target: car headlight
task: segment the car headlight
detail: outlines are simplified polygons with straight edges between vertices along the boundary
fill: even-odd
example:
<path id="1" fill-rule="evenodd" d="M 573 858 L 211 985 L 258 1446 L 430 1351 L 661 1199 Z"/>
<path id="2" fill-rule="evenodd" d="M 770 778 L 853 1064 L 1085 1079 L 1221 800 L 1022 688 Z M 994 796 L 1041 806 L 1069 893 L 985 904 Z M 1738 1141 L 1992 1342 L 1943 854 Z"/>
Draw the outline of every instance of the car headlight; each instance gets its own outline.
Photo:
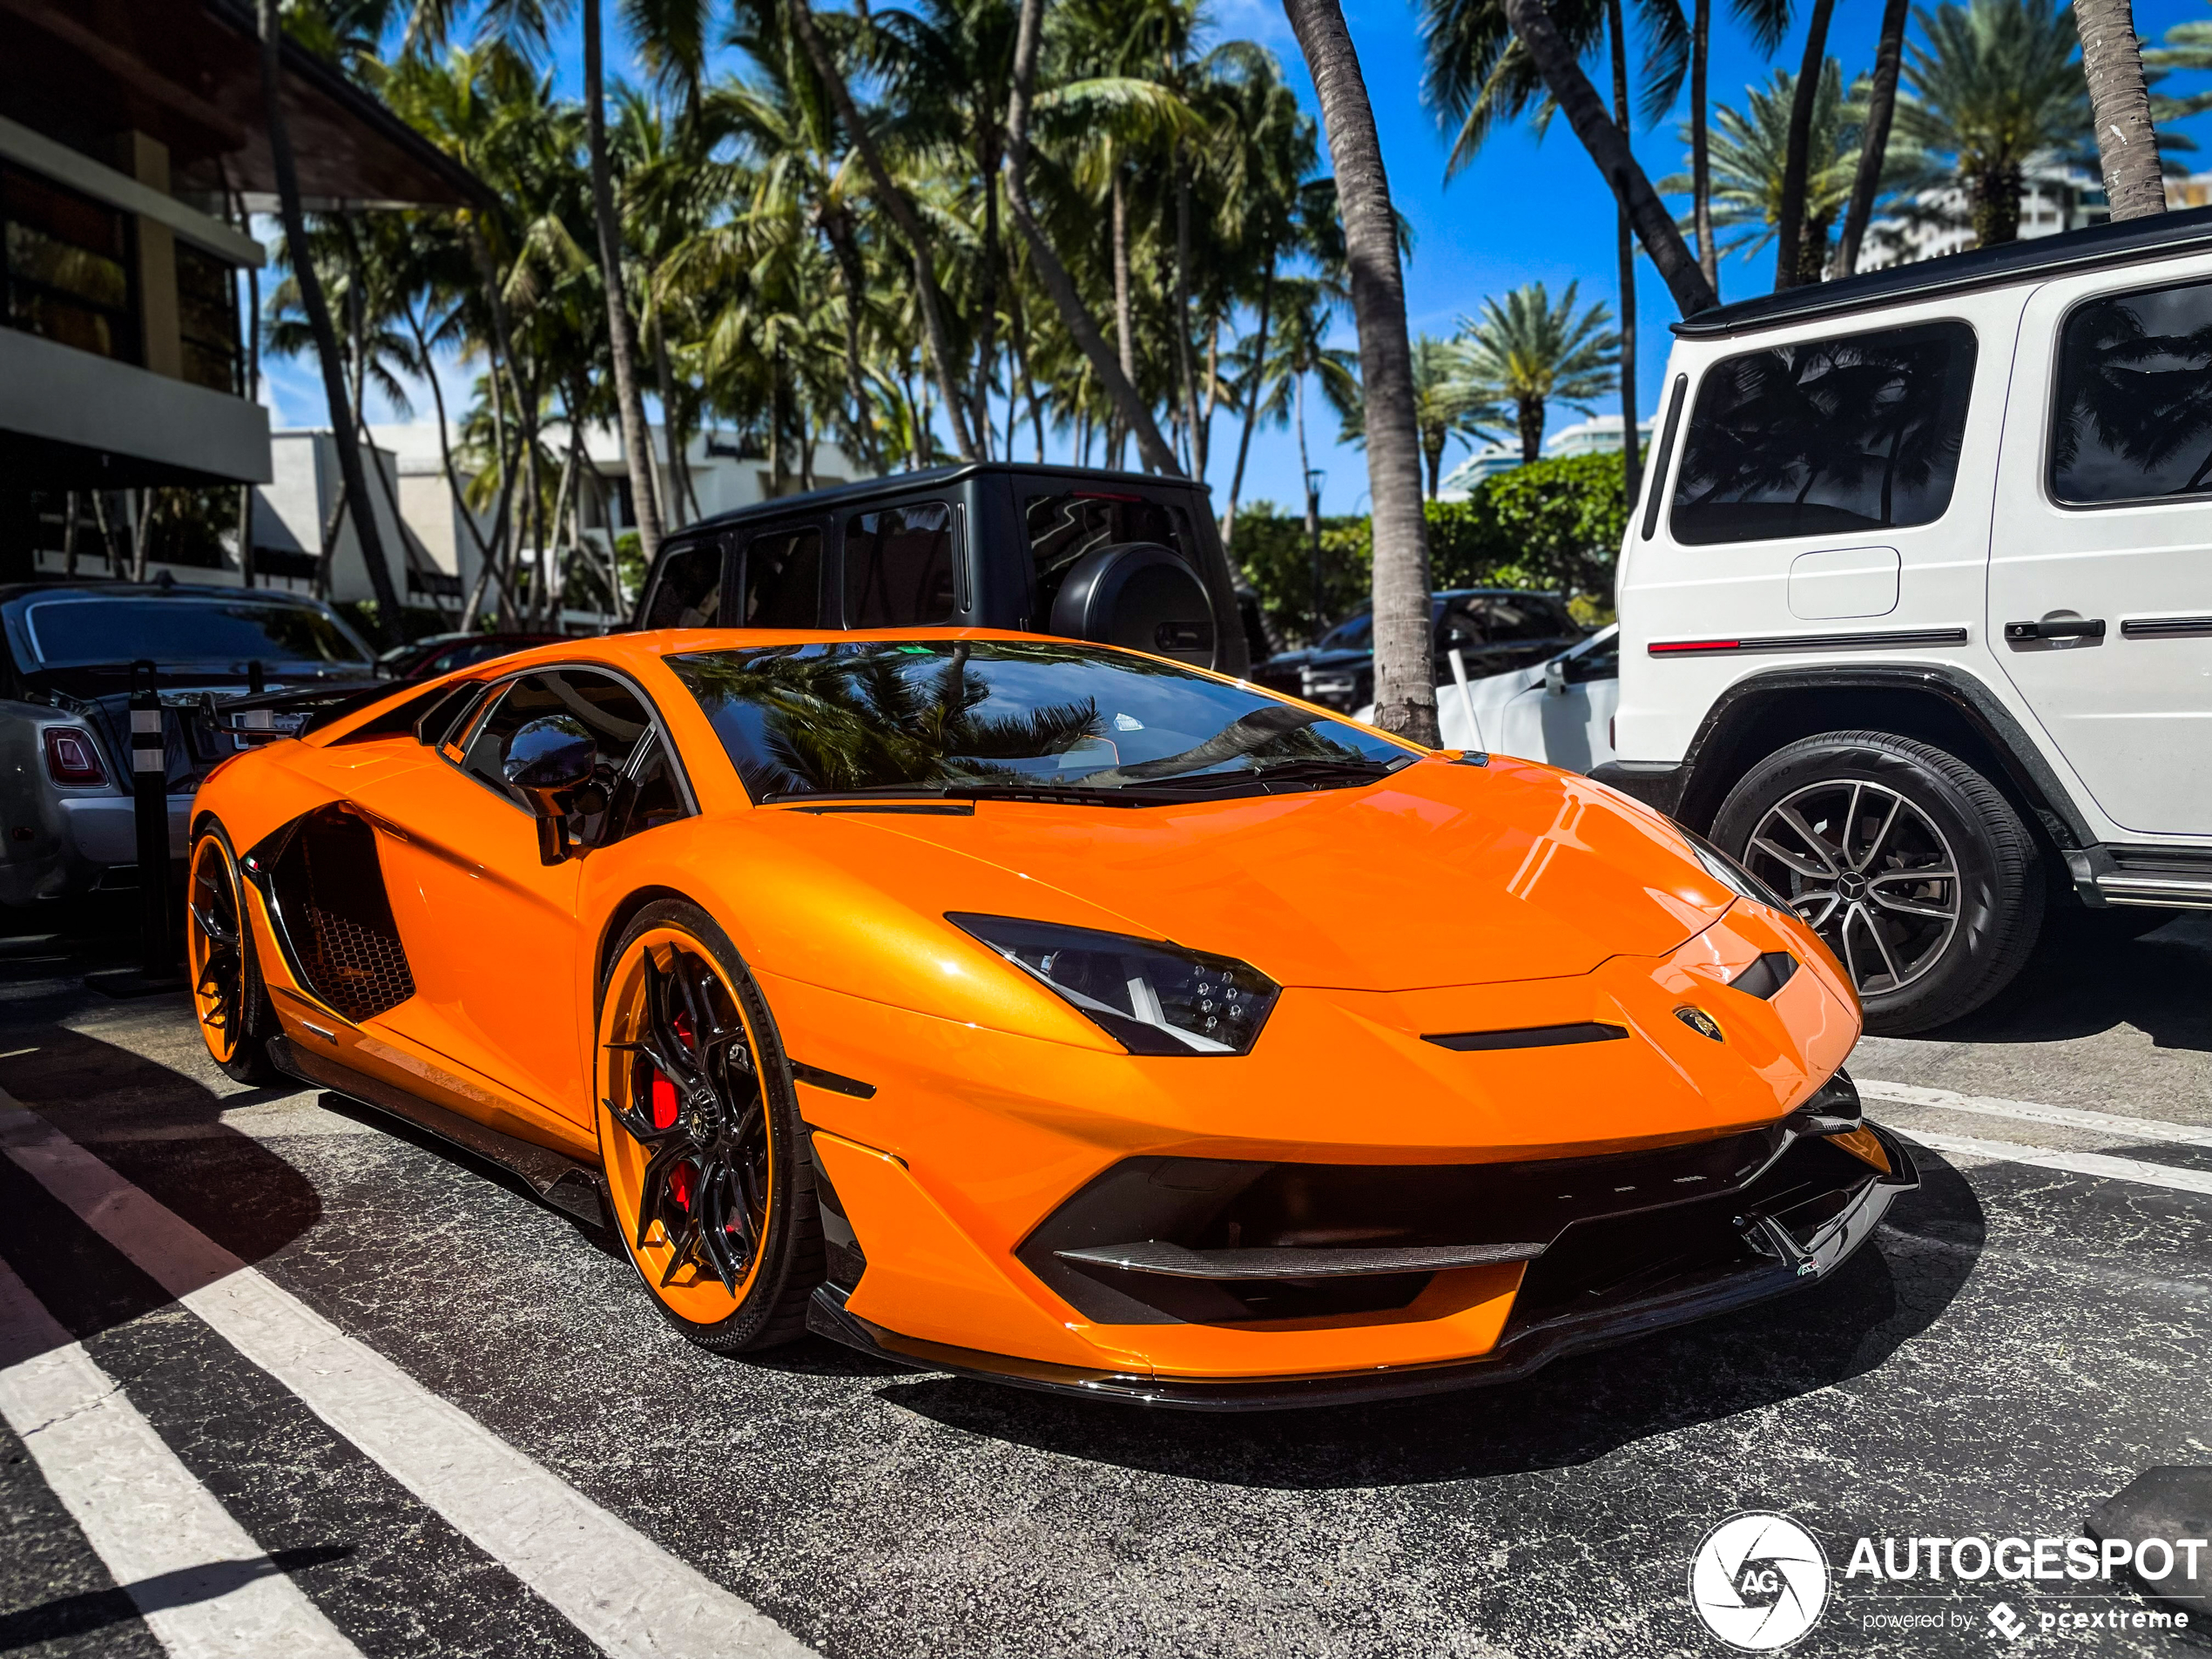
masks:
<path id="1" fill-rule="evenodd" d="M 947 919 L 1039 981 L 1122 1043 L 1132 1054 L 1157 1055 L 1241 1055 L 1250 1051 L 1280 991 L 1274 982 L 1246 963 L 1185 949 L 1174 944 L 1106 932 L 989 915 L 949 913 Z"/>
<path id="2" fill-rule="evenodd" d="M 1705 873 L 1738 895 L 1778 910 L 1795 912 L 1790 903 L 1737 861 L 1692 832 L 1676 826 Z"/>

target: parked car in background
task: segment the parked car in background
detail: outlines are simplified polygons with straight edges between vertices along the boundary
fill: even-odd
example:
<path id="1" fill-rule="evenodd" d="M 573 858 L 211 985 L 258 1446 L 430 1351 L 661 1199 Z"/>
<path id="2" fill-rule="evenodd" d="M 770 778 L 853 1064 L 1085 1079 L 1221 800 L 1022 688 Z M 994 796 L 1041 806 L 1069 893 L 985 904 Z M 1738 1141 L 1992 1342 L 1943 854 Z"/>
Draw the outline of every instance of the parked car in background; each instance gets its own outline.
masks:
<path id="1" fill-rule="evenodd" d="M 1706 312 L 1677 325 L 1660 442 L 1619 563 L 1623 668 L 1616 758 L 1599 777 L 1709 835 L 1796 907 L 1852 974 L 1872 1032 L 1902 1034 L 1952 1022 L 1995 996 L 2026 963 L 2053 905 L 2120 932 L 2158 924 L 2173 907 L 2212 908 L 2212 209 L 2119 222 L 1783 292 Z"/>
<path id="2" fill-rule="evenodd" d="M 1436 687 L 1441 746 L 1534 759 L 1585 774 L 1613 758 L 1609 729 L 1617 703 L 1619 682 L 1618 628 L 1609 625 L 1581 643 L 1538 664 L 1469 681 L 1464 689 L 1450 679 Z M 1357 718 L 1372 723 L 1375 710 L 1371 703 L 1360 708 Z"/>
<path id="3" fill-rule="evenodd" d="M 641 630 L 709 626 L 851 631 L 864 628 L 954 626 L 1025 631 L 1132 648 L 1243 678 L 1251 668 L 1258 605 L 1242 604 L 1203 484 L 1147 475 L 990 462 L 907 472 L 769 501 L 705 520 L 670 536 L 643 590 L 634 624 Z"/>
<path id="4" fill-rule="evenodd" d="M 1507 590 L 1456 590 L 1436 593 L 1431 604 L 1437 682 L 1453 678 L 1450 653 L 1458 651 L 1467 676 L 1474 679 L 1541 662 L 1585 637 L 1585 631 L 1574 620 L 1561 595 Z M 1362 625 L 1342 646 L 1316 650 L 1302 666 L 1300 694 L 1312 702 L 1347 712 L 1373 701 L 1372 622 L 1364 615 L 1340 624 L 1335 634 Z"/>
<path id="5" fill-rule="evenodd" d="M 1332 626 L 1316 644 L 1274 653 L 1258 664 L 1248 678 L 1254 683 L 1291 696 L 1305 696 L 1305 669 L 1319 656 L 1372 650 L 1372 616 L 1364 610 Z"/>
<path id="6" fill-rule="evenodd" d="M 379 673 L 389 679 L 401 680 L 433 678 L 539 644 L 556 642 L 564 636 L 557 634 L 448 632 L 428 637 L 382 652 L 377 659 Z"/>
<path id="7" fill-rule="evenodd" d="M 183 858 L 192 799 L 204 776 L 241 745 L 222 724 L 233 710 L 265 703 L 279 732 L 304 725 L 316 701 L 334 706 L 361 692 L 383 691 L 369 647 L 326 604 L 292 595 L 180 584 L 99 583 L 0 587 L 0 903 L 20 906 L 138 880 L 128 701 L 133 661 L 152 660 L 162 703 L 172 857 Z"/>

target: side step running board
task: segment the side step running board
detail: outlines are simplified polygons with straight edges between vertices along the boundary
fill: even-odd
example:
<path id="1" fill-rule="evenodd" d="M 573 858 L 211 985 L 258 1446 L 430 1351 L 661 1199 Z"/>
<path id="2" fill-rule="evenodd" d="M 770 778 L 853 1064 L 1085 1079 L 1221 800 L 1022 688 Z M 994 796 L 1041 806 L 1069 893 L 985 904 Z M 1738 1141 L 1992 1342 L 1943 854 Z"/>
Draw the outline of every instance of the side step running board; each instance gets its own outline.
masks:
<path id="1" fill-rule="evenodd" d="M 313 1055 L 280 1035 L 268 1040 L 269 1057 L 290 1076 L 407 1122 L 460 1149 L 502 1166 L 526 1181 L 544 1202 L 597 1227 L 607 1224 L 600 1173 L 593 1166 L 560 1151 L 512 1136 L 320 1055 Z"/>

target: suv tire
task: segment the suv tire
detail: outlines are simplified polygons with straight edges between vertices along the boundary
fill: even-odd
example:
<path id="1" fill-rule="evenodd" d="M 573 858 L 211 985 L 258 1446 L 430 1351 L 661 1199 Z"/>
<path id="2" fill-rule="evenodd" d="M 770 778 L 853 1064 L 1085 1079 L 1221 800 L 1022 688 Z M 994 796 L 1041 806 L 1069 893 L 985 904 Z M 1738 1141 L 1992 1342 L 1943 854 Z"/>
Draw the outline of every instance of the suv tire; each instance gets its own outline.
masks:
<path id="1" fill-rule="evenodd" d="M 1787 745 L 1757 763 L 1728 794 L 1714 820 L 1710 839 L 1782 893 L 1821 936 L 1858 988 L 1869 1033 L 1897 1036 L 1948 1023 L 1981 1006 L 2008 984 L 2029 959 L 2043 924 L 2047 894 L 2036 844 L 2019 813 L 1986 778 L 1959 758 L 1929 745 L 1884 732 L 1825 732 Z"/>

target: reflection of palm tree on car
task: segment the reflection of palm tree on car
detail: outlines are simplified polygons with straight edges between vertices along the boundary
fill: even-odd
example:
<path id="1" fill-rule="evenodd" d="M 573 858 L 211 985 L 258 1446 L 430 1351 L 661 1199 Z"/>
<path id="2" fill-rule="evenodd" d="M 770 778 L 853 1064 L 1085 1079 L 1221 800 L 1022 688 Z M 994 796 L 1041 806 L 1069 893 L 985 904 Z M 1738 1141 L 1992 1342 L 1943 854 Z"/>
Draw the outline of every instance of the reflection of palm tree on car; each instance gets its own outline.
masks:
<path id="1" fill-rule="evenodd" d="M 2153 320 L 2145 317 L 2145 295 L 2104 300 L 2085 307 L 2068 321 L 2066 332 L 2067 386 L 2072 400 L 2056 427 L 2054 469 L 2062 475 L 2074 466 L 2085 433 L 2147 474 L 2159 474 L 2182 452 L 2203 448 L 2212 418 L 2212 326 L 2178 334 L 2153 332 Z M 2212 475 L 2212 451 L 2205 452 L 2185 480 L 2168 488 L 2165 493 L 2185 494 L 2201 490 Z"/>

